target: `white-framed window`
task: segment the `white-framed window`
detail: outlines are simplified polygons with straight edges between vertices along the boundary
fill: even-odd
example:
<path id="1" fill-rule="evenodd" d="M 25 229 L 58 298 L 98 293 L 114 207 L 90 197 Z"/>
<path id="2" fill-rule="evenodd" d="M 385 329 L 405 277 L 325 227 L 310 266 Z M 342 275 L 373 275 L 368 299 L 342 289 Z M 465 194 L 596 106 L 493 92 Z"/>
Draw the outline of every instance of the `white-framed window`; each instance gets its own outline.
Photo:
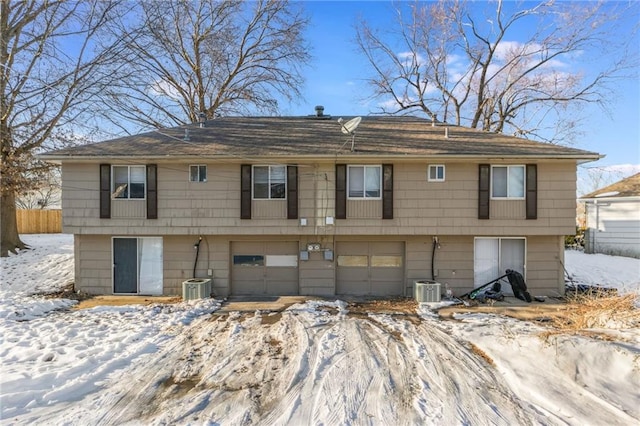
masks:
<path id="1" fill-rule="evenodd" d="M 433 182 L 441 182 L 445 181 L 445 166 L 443 165 L 429 165 L 428 168 L 428 181 Z"/>
<path id="2" fill-rule="evenodd" d="M 508 166 L 492 166 L 491 175 L 491 198 L 496 199 L 525 199 L 525 165 L 510 165 Z"/>
<path id="3" fill-rule="evenodd" d="M 353 199 L 381 199 L 382 174 L 381 172 L 382 168 L 379 164 L 374 166 L 347 166 L 348 198 Z"/>
<path id="4" fill-rule="evenodd" d="M 252 166 L 253 178 L 253 199 L 286 199 L 286 166 Z"/>
<path id="5" fill-rule="evenodd" d="M 190 182 L 206 182 L 207 180 L 207 166 L 205 165 L 190 165 Z"/>
<path id="6" fill-rule="evenodd" d="M 112 198 L 119 199 L 145 199 L 146 177 L 146 166 L 112 166 L 112 184 L 111 188 L 112 194 Z"/>

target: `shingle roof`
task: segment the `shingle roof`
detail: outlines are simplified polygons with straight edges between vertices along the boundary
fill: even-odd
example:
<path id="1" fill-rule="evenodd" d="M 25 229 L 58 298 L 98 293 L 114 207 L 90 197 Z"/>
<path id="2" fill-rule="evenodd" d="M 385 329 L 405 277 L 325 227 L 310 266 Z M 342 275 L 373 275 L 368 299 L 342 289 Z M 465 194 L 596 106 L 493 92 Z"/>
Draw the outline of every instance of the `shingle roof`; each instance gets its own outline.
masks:
<path id="1" fill-rule="evenodd" d="M 609 198 L 632 197 L 640 196 L 640 173 L 639 173 L 629 177 L 581 197 L 581 199 L 586 199 L 597 198 L 604 199 Z"/>
<path id="2" fill-rule="evenodd" d="M 413 117 L 386 117 L 372 116 L 364 117 L 355 134 L 355 150 L 351 152 L 351 136 L 342 133 L 336 117 L 321 119 L 310 117 L 225 117 L 207 121 L 204 128 L 200 128 L 197 124 L 153 131 L 132 136 L 50 152 L 42 155 L 42 159 L 59 160 L 78 158 L 93 158 L 142 157 L 149 158 L 172 157 L 268 157 L 295 156 L 332 157 L 345 154 L 359 156 L 388 157 L 392 156 L 517 157 L 566 158 L 592 160 L 599 158 L 600 154 L 557 145 L 536 142 L 514 137 L 444 124 L 433 126 L 429 120 Z M 189 140 L 184 140 L 185 130 L 189 131 Z M 446 127 L 449 137 L 444 137 Z"/>

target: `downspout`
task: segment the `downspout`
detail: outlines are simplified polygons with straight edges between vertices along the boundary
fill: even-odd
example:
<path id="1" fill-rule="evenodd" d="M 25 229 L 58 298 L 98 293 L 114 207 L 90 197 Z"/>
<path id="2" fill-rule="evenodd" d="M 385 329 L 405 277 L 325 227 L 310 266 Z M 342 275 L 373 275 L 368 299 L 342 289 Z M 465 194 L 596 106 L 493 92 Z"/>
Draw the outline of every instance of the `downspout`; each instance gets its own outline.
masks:
<path id="1" fill-rule="evenodd" d="M 431 264 L 431 280 L 435 282 L 435 264 L 434 266 L 435 258 L 435 253 L 438 248 L 440 248 L 439 240 L 437 236 L 433 237 L 432 253 Z"/>
<path id="2" fill-rule="evenodd" d="M 193 245 L 196 250 L 196 254 L 193 269 L 193 277 L 195 280 L 196 276 L 196 268 L 198 260 L 199 252 L 200 245 L 202 240 L 202 236 L 199 236 L 199 239 L 197 243 Z"/>

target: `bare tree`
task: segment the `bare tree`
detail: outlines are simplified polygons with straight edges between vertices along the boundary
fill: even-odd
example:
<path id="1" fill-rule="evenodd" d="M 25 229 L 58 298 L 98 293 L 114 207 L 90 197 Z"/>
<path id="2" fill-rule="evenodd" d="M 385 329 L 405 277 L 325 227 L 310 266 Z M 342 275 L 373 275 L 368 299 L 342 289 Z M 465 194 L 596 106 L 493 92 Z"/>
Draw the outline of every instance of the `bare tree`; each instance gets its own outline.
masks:
<path id="1" fill-rule="evenodd" d="M 6 256 L 9 251 L 25 247 L 18 234 L 16 216 L 16 194 L 29 190 L 47 174 L 51 166 L 38 161 L 34 157 L 41 149 L 54 147 L 61 139 L 65 139 L 65 128 L 81 121 L 87 114 L 87 107 L 104 86 L 112 83 L 110 74 L 101 71 L 103 66 L 118 57 L 120 41 L 101 37 L 100 30 L 114 11 L 114 1 L 94 0 L 84 2 L 27 0 L 20 1 L 0 0 L 0 95 L 1 207 L 1 256 Z"/>
<path id="2" fill-rule="evenodd" d="M 112 86 L 106 93 L 104 105 L 110 109 L 104 114 L 123 130 L 129 131 L 128 123 L 134 123 L 143 128 L 178 125 L 197 121 L 202 112 L 209 118 L 219 115 L 242 114 L 252 112 L 274 113 L 278 111 L 278 96 L 290 101 L 299 99 L 303 80 L 300 69 L 311 59 L 302 35 L 308 22 L 298 7 L 285 1 L 263 0 L 252 2 L 207 0 L 153 1 L 139 0 L 119 26 L 112 28 L 115 34 L 128 34 L 128 65 L 119 70 L 123 75 L 120 84 Z"/>
<path id="3" fill-rule="evenodd" d="M 60 208 L 61 198 L 61 179 L 59 166 L 53 166 L 43 176 L 28 189 L 21 193 L 16 194 L 16 207 L 19 209 L 37 209 Z"/>
<path id="4" fill-rule="evenodd" d="M 629 58 L 638 51 L 625 51 L 624 42 L 629 43 L 630 36 L 622 37 L 615 30 L 620 13 L 638 20 L 638 4 L 628 4 L 625 10 L 614 14 L 613 5 L 595 2 L 543 2 L 538 4 L 493 2 L 468 4 L 464 1 L 441 1 L 436 3 L 400 4 L 397 10 L 397 20 L 390 31 L 382 32 L 361 21 L 357 26 L 356 42 L 372 69 L 372 77 L 368 80 L 373 90 L 373 97 L 383 100 L 380 112 L 395 114 L 419 111 L 429 117 L 494 132 L 509 133 L 554 141 L 564 138 L 576 130 L 575 111 L 586 104 L 604 104 L 610 94 L 610 84 L 633 70 Z M 580 62 L 581 70 L 573 67 L 585 51 L 600 53 L 598 64 L 607 63 L 603 68 L 596 68 L 595 61 Z"/>

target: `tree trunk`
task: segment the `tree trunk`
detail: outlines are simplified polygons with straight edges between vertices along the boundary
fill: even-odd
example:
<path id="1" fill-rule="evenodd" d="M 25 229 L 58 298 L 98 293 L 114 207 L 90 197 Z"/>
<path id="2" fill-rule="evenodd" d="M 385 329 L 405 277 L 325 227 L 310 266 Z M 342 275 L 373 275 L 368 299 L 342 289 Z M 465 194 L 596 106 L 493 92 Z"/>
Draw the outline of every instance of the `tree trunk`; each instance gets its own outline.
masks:
<path id="1" fill-rule="evenodd" d="M 16 253 L 16 249 L 23 249 L 27 247 L 20 239 L 17 227 L 17 222 L 15 198 L 15 194 L 12 192 L 3 190 L 1 195 L 0 214 L 0 223 L 1 227 L 0 231 L 1 235 L 0 257 L 7 257 L 9 252 Z"/>

